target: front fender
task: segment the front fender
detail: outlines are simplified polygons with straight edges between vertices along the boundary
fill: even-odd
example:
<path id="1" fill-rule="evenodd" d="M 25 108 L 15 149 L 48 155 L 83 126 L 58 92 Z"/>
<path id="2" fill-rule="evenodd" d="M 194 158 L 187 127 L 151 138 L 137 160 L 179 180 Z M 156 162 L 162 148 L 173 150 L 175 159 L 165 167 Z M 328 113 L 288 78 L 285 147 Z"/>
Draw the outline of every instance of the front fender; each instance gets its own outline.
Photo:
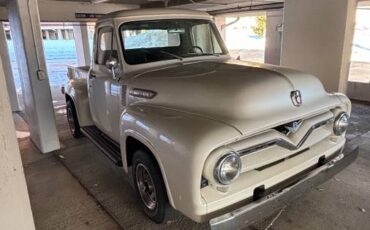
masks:
<path id="1" fill-rule="evenodd" d="M 352 109 L 352 104 L 350 100 L 345 94 L 341 93 L 335 93 L 333 94 L 337 97 L 339 101 L 343 103 L 341 106 L 342 108 L 342 110 L 346 111 L 350 116 Z"/>
<path id="2" fill-rule="evenodd" d="M 197 213 L 205 213 L 206 206 L 201 197 L 200 192 L 200 184 L 204 163 L 208 155 L 216 148 L 239 137 L 240 133 L 234 128 L 225 124 L 206 118 L 161 107 L 146 105 L 135 105 L 127 108 L 123 113 L 121 117 L 121 147 L 123 166 L 126 172 L 128 172 L 126 148 L 125 144 L 128 137 L 133 137 L 145 144 L 152 152 L 158 163 L 161 170 L 166 187 L 169 200 L 172 206 L 189 217 L 196 219 Z"/>

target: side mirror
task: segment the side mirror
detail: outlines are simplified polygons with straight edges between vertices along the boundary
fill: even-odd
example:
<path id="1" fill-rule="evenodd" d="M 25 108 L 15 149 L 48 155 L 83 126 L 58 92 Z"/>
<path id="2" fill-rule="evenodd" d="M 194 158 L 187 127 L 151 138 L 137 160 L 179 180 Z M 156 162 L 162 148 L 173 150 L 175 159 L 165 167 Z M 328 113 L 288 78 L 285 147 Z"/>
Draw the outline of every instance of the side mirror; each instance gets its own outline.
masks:
<path id="1" fill-rule="evenodd" d="M 105 66 L 110 70 L 111 70 L 113 77 L 114 80 L 119 80 L 116 76 L 115 70 L 117 69 L 118 65 L 118 60 L 116 58 L 112 57 L 111 57 L 106 61 Z"/>

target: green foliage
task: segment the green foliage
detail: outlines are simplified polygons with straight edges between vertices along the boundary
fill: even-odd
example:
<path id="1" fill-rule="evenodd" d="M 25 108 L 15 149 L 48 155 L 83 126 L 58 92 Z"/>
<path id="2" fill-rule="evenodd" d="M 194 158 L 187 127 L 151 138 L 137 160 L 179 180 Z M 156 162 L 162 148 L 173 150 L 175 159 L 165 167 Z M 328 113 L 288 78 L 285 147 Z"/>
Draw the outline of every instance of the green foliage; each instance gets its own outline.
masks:
<path id="1" fill-rule="evenodd" d="M 254 33 L 258 36 L 264 36 L 266 27 L 266 16 L 264 15 L 262 16 L 257 16 L 256 18 L 256 22 L 255 26 L 252 26 L 252 29 Z"/>

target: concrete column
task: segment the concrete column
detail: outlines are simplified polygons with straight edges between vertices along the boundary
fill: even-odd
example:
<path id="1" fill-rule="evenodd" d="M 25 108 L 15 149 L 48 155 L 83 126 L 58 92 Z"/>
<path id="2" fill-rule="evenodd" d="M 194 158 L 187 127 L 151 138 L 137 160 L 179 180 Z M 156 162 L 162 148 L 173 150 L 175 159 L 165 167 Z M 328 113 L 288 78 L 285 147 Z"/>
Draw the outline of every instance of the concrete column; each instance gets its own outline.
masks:
<path id="1" fill-rule="evenodd" d="M 70 39 L 74 39 L 74 37 L 73 30 L 68 30 L 69 36 Z"/>
<path id="2" fill-rule="evenodd" d="M 8 1 L 9 19 L 18 64 L 20 71 L 20 76 L 22 80 L 22 88 L 24 103 L 24 107 L 25 117 L 30 129 L 32 140 L 42 153 L 46 153 L 60 148 L 55 121 L 55 116 L 53 108 L 52 99 L 44 55 L 38 9 L 37 0 L 13 0 Z"/>
<path id="3" fill-rule="evenodd" d="M 57 29 L 58 38 L 59 40 L 63 40 L 63 34 L 61 29 Z"/>
<path id="4" fill-rule="evenodd" d="M 78 25 L 74 25 L 73 28 L 75 42 L 77 57 L 79 66 L 83 66 L 90 65 L 91 60 L 91 56 L 89 47 L 88 28 L 87 24 L 85 23 L 81 23 Z"/>
<path id="5" fill-rule="evenodd" d="M 71 39 L 69 37 L 69 34 L 68 29 L 65 29 L 64 32 L 65 39 L 67 40 Z"/>
<path id="6" fill-rule="evenodd" d="M 9 100 L 3 66 L 0 56 L 0 122 L 1 126 L 0 131 L 0 202 L 1 206 L 0 211 L 0 229 L 29 230 L 35 230 L 30 204 L 24 173 L 14 126 Z"/>
<path id="7" fill-rule="evenodd" d="M 50 38 L 49 30 L 45 30 L 45 36 L 46 38 L 44 39 L 49 40 Z"/>
<path id="8" fill-rule="evenodd" d="M 265 63 L 269 64 L 280 65 L 281 50 L 282 34 L 283 12 L 282 10 L 275 10 L 271 11 L 267 11 L 266 14 L 266 33 L 265 56 Z"/>
<path id="9" fill-rule="evenodd" d="M 57 34 L 57 32 L 55 30 L 51 30 L 50 33 L 50 39 L 53 40 L 57 40 L 58 39 Z"/>
<path id="10" fill-rule="evenodd" d="M 20 110 L 18 101 L 17 96 L 16 88 L 15 86 L 13 74 L 11 66 L 11 63 L 8 51 L 6 35 L 4 29 L 3 23 L 1 21 L 0 23 L 0 55 L 2 59 L 2 62 L 4 70 L 6 83 L 8 90 L 10 101 L 11 109 L 13 112 L 18 111 Z"/>
<path id="11" fill-rule="evenodd" d="M 316 75 L 323 83 L 327 91 L 331 92 L 333 91 L 346 92 L 348 75 L 349 71 L 352 42 L 354 31 L 355 16 L 357 0 L 309 0 L 286 0 L 284 4 L 284 24 L 281 63 L 282 65 L 302 70 Z"/>

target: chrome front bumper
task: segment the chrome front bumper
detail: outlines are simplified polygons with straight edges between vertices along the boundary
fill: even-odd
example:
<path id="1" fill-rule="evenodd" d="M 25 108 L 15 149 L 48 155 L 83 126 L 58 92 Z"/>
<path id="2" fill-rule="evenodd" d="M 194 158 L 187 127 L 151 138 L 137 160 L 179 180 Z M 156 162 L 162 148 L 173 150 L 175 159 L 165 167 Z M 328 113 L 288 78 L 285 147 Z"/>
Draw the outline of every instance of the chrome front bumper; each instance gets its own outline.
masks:
<path id="1" fill-rule="evenodd" d="M 336 157 L 327 163 L 320 167 L 315 169 L 292 185 L 270 194 L 245 206 L 224 215 L 211 219 L 210 222 L 211 229 L 218 230 L 240 229 L 252 224 L 257 221 L 262 219 L 287 206 L 289 203 L 298 198 L 303 194 L 311 190 L 329 179 L 352 163 L 357 158 L 359 150 L 358 145 L 359 141 L 355 139 L 347 143 L 343 151 Z"/>

